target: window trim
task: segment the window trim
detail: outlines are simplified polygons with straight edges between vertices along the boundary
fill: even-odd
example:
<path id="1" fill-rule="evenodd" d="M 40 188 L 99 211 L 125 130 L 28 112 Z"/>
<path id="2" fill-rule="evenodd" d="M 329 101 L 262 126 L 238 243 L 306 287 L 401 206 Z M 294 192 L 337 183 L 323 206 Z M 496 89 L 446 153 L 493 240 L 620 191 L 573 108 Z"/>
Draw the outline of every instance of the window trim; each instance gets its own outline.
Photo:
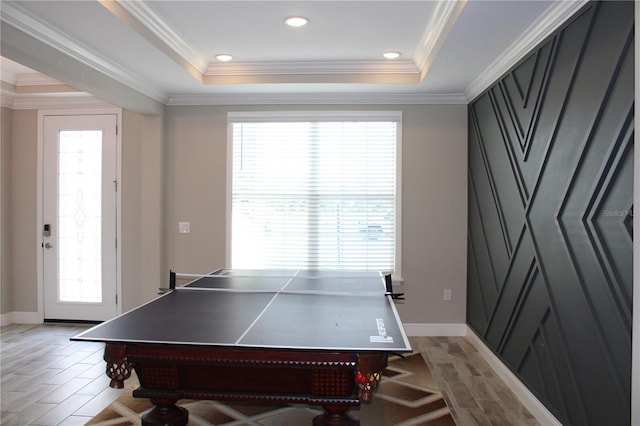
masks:
<path id="1" fill-rule="evenodd" d="M 397 122 L 396 141 L 396 183 L 395 206 L 396 211 L 395 224 L 395 253 L 394 257 L 395 269 L 392 273 L 394 282 L 402 282 L 402 138 L 402 111 L 370 111 L 363 110 L 359 111 L 267 111 L 227 112 L 227 135 L 226 176 L 227 180 L 226 187 L 226 258 L 225 262 L 227 269 L 231 264 L 232 212 L 233 157 L 233 124 L 241 122 L 278 122 L 287 121 L 291 122 L 310 121 L 393 121 Z"/>

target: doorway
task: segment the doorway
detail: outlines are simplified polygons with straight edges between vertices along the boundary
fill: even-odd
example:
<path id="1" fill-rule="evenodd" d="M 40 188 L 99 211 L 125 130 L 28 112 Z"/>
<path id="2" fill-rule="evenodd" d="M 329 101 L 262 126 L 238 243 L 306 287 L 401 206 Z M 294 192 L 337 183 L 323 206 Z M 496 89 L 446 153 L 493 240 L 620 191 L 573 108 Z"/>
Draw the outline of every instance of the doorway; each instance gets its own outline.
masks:
<path id="1" fill-rule="evenodd" d="M 114 317 L 117 313 L 117 114 L 112 114 L 98 115 L 43 115 L 42 188 L 42 254 L 44 298 L 44 320 L 57 320 L 103 321 Z"/>

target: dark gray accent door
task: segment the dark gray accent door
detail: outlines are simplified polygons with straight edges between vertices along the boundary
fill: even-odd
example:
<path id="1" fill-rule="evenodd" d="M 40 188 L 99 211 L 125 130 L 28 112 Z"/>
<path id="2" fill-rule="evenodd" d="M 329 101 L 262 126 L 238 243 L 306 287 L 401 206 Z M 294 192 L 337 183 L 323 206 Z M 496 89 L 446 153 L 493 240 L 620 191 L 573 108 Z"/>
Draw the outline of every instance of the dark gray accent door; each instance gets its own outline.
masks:
<path id="1" fill-rule="evenodd" d="M 564 425 L 626 425 L 630 424 L 631 378 L 633 164 L 634 120 L 634 2 L 603 1 L 590 3 L 469 106 L 468 324 Z"/>

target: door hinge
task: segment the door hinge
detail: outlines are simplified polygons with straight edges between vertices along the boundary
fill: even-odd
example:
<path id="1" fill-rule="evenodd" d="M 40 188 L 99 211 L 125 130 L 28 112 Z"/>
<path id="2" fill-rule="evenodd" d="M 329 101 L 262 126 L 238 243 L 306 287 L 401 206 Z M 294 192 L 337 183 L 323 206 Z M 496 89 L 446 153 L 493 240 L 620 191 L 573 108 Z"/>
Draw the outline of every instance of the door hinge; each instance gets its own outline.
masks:
<path id="1" fill-rule="evenodd" d="M 116 292 L 115 297 L 115 303 L 117 306 L 118 302 L 118 295 Z"/>
<path id="2" fill-rule="evenodd" d="M 113 180 L 114 186 L 116 193 L 118 190 L 118 182 L 117 180 Z"/>

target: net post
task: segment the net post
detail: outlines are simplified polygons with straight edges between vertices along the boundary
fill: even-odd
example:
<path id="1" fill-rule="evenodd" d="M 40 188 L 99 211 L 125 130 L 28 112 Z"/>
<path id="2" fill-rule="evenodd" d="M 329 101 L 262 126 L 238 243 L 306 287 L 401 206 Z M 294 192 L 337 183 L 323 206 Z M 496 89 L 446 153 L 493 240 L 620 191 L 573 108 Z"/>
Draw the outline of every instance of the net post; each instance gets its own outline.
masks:
<path id="1" fill-rule="evenodd" d="M 389 273 L 384 275 L 386 290 L 389 293 L 393 293 L 392 275 Z"/>
<path id="2" fill-rule="evenodd" d="M 386 292 L 385 294 L 390 296 L 395 300 L 400 300 L 404 299 L 404 293 L 394 293 L 393 288 L 392 274 L 390 273 L 384 275 L 385 284 Z"/>
<path id="3" fill-rule="evenodd" d="M 171 290 L 175 290 L 176 286 L 176 274 L 174 271 L 170 270 L 169 283 L 169 289 Z"/>

